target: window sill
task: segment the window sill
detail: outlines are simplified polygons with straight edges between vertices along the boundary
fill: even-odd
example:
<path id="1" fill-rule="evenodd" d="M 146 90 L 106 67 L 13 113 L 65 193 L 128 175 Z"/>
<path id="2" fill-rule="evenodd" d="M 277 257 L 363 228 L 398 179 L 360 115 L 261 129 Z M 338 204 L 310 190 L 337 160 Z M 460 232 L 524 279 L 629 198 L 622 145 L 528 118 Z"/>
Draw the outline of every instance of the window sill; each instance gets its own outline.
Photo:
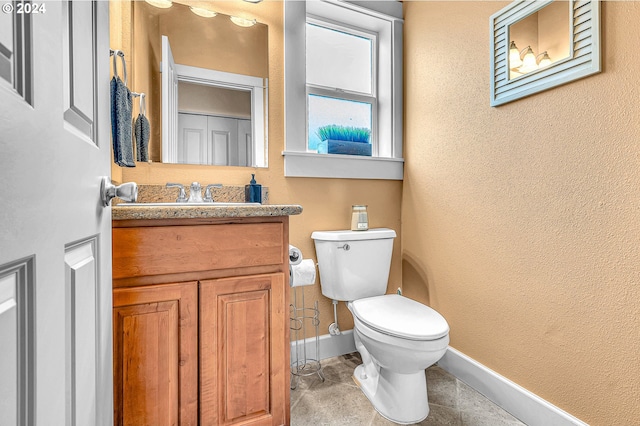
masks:
<path id="1" fill-rule="evenodd" d="M 331 154 L 321 154 L 305 152 L 283 151 L 284 160 L 285 176 L 290 177 L 340 178 L 353 179 L 372 179 L 395 180 L 403 180 L 403 170 L 404 160 L 400 158 L 369 157 Z"/>

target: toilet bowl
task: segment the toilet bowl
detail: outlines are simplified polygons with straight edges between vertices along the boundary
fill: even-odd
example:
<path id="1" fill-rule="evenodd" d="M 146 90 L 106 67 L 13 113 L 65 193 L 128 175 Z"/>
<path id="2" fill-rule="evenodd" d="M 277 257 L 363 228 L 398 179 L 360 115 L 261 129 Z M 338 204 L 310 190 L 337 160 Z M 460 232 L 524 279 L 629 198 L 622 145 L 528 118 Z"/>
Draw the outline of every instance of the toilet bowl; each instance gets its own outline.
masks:
<path id="1" fill-rule="evenodd" d="M 439 360 L 446 352 L 449 341 L 449 327 L 446 321 L 438 312 L 418 302 L 396 294 L 386 294 L 395 231 L 384 228 L 365 231 L 317 231 L 311 234 L 315 243 L 322 291 L 323 295 L 334 300 L 346 301 L 354 319 L 354 337 L 356 348 L 362 357 L 363 364 L 356 367 L 353 378 L 378 412 L 387 419 L 400 424 L 416 423 L 425 419 L 429 412 L 425 369 Z"/>
<path id="2" fill-rule="evenodd" d="M 429 412 L 425 369 L 437 362 L 445 354 L 449 342 L 448 325 L 436 311 L 410 299 L 395 294 L 357 300 L 354 308 L 354 303 L 347 304 L 354 317 L 354 336 L 356 347 L 364 362 L 354 370 L 354 379 L 375 408 L 383 417 L 400 424 L 408 424 L 420 422 L 426 418 Z M 421 320 L 414 318 L 408 327 L 400 321 L 394 322 L 392 329 L 378 325 L 387 320 L 422 314 Z M 356 309 L 372 302 L 379 308 L 385 308 L 374 317 L 368 318 Z M 427 330 L 418 331 L 416 325 L 420 322 L 433 322 Z M 420 312 L 408 314 L 407 305 Z"/>

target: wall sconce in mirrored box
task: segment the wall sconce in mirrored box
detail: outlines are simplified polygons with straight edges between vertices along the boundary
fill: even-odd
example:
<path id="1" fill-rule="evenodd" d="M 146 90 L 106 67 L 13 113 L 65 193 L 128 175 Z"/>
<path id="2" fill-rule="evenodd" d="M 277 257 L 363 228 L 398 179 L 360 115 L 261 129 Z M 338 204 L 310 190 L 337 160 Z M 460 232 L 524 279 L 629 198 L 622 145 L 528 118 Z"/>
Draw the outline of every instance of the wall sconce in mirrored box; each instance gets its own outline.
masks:
<path id="1" fill-rule="evenodd" d="M 492 58 L 491 69 L 490 106 L 497 106 L 597 73 L 601 71 L 600 26 L 600 2 L 596 0 L 516 0 L 490 17 L 490 34 Z M 526 47 L 522 50 L 518 49 L 516 42 Z"/>

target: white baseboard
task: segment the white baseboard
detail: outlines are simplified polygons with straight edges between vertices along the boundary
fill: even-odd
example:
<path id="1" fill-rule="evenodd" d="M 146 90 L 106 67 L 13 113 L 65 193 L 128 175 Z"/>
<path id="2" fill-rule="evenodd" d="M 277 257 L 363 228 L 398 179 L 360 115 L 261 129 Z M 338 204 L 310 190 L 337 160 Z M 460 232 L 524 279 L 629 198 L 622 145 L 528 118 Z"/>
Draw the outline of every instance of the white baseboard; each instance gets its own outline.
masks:
<path id="1" fill-rule="evenodd" d="M 438 365 L 482 394 L 490 400 L 529 426 L 588 426 L 587 424 L 495 372 L 453 348 L 449 347 L 442 359 L 438 361 Z"/>
<path id="2" fill-rule="evenodd" d="M 524 423 L 529 426 L 588 426 L 587 424 L 497 373 L 453 348 L 449 347 L 442 359 L 437 362 L 439 366 L 467 384 Z M 347 330 L 336 336 L 327 334 L 319 337 L 319 360 L 352 353 L 356 351 L 353 335 L 353 330 Z M 298 351 L 301 355 L 306 347 L 307 357 L 316 358 L 315 338 L 308 338 L 298 341 Z M 296 342 L 291 342 L 291 361 L 295 360 Z"/>
<path id="3" fill-rule="evenodd" d="M 356 351 L 353 334 L 353 330 L 341 331 L 341 335 L 333 336 L 328 334 L 319 336 L 319 360 L 352 353 Z M 303 354 L 303 350 L 306 349 L 307 358 L 316 358 L 315 338 L 308 338 L 297 341 L 299 354 Z M 296 359 L 296 342 L 291 342 L 291 360 L 293 363 Z"/>

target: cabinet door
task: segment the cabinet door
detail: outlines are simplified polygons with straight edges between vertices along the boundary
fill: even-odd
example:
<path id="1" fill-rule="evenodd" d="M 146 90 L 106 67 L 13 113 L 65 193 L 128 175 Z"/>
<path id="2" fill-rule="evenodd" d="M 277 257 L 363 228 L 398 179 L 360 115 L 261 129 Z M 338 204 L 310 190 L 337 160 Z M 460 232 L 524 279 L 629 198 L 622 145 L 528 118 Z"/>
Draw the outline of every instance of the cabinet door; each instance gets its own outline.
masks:
<path id="1" fill-rule="evenodd" d="M 197 296 L 197 282 L 188 283 L 113 289 L 114 377 L 114 425 L 154 425 L 197 425 L 197 329 L 198 325 Z"/>
<path id="2" fill-rule="evenodd" d="M 284 273 L 278 273 L 204 281 L 200 283 L 200 425 L 250 424 L 255 425 L 275 425 L 288 424 L 289 368 L 288 314 Z"/>

